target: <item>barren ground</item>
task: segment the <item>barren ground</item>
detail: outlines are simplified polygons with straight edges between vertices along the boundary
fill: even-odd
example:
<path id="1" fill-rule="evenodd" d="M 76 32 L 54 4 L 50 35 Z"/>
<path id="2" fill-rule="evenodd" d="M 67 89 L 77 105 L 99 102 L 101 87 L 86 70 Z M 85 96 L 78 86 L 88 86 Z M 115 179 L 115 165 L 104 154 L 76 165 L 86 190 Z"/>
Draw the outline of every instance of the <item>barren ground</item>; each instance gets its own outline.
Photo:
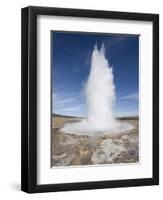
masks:
<path id="1" fill-rule="evenodd" d="M 81 135 L 71 134 L 67 134 L 60 131 L 59 130 L 65 123 L 74 122 L 78 121 L 80 119 L 60 116 L 56 116 L 52 118 L 52 137 L 51 143 L 52 147 L 51 158 L 51 163 L 52 167 L 61 166 L 66 166 L 89 165 L 105 164 L 128 163 L 135 163 L 139 161 L 139 147 L 138 118 L 127 118 L 122 121 L 128 122 L 134 125 L 134 129 L 130 131 L 127 131 L 122 134 L 110 135 L 110 134 L 103 136 L 102 135 L 96 136 Z M 123 119 L 118 119 L 121 120 Z"/>

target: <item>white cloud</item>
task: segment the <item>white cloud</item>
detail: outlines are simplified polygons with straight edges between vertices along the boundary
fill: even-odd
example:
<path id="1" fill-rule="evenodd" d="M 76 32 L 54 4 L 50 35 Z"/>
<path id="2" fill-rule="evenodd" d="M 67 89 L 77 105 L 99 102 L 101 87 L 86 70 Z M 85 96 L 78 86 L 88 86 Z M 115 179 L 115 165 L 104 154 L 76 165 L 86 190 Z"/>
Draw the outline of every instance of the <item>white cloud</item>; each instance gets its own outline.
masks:
<path id="1" fill-rule="evenodd" d="M 76 97 L 77 95 L 77 93 L 75 92 L 66 92 L 68 93 L 64 93 L 64 95 L 66 98 L 69 97 Z"/>
<path id="2" fill-rule="evenodd" d="M 110 47 L 116 44 L 124 41 L 128 39 L 128 37 L 126 36 L 120 36 L 122 37 L 118 36 L 120 37 L 116 37 L 111 40 L 108 40 L 107 43 L 106 47 Z"/>
<path id="3" fill-rule="evenodd" d="M 138 92 L 130 94 L 120 97 L 121 100 L 138 100 Z"/>
<path id="4" fill-rule="evenodd" d="M 73 103 L 75 100 L 76 102 L 77 97 L 78 97 L 76 93 L 74 92 L 67 92 L 63 91 L 60 93 L 53 92 L 52 97 L 52 104 L 56 106 L 64 106 L 64 104 Z"/>
<path id="5" fill-rule="evenodd" d="M 68 113 L 79 112 L 81 108 L 84 105 L 79 101 L 80 99 L 80 95 L 82 95 L 78 93 L 73 91 L 69 91 L 61 90 L 63 91 L 56 93 L 56 92 L 54 93 L 53 91 L 52 98 L 52 103 L 53 113 L 65 114 Z"/>
<path id="6" fill-rule="evenodd" d="M 75 101 L 75 98 L 67 98 L 56 102 L 56 103 L 54 104 L 58 106 L 63 105 L 67 103 L 70 103 Z"/>
<path id="7" fill-rule="evenodd" d="M 61 109 L 63 111 L 73 111 L 78 110 L 82 107 L 78 106 L 73 106 L 75 107 L 71 107 L 67 108 L 69 107 Z"/>

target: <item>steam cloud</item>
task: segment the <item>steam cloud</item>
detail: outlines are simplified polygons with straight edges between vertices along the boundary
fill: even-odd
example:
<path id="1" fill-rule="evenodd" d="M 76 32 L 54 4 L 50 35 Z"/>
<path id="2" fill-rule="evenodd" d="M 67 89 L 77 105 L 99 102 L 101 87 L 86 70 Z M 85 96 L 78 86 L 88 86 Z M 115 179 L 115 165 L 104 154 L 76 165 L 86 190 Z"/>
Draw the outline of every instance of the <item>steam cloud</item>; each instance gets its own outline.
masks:
<path id="1" fill-rule="evenodd" d="M 115 118 L 114 114 L 115 92 L 115 88 L 112 68 L 109 65 L 108 61 L 105 57 L 105 50 L 103 43 L 99 51 L 96 44 L 92 53 L 90 73 L 85 87 L 87 106 L 87 118 L 82 120 L 78 122 L 65 124 L 63 128 L 59 130 L 66 133 L 72 133 L 82 135 L 91 135 L 99 134 L 123 132 L 123 131 L 132 129 L 133 127 L 131 124 L 123 122 L 118 122 Z"/>

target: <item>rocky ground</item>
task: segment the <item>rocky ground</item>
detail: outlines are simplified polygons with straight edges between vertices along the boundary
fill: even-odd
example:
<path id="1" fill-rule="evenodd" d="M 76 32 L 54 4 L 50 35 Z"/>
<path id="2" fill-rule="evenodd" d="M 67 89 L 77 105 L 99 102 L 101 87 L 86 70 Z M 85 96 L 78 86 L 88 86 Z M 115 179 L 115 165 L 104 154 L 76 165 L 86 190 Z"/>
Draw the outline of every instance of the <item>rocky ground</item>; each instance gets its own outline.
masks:
<path id="1" fill-rule="evenodd" d="M 134 163 L 139 161 L 139 142 L 138 123 L 138 119 L 134 118 L 122 119 L 118 119 L 130 123 L 135 127 L 130 131 L 123 132 L 123 134 L 110 134 L 95 136 L 82 135 L 70 134 L 66 134 L 58 130 L 66 123 L 78 121 L 80 119 L 74 118 L 60 117 L 56 116 L 52 118 L 52 148 L 51 163 L 52 167 L 61 166 L 66 166 L 89 165 L 105 164 L 128 163 Z"/>

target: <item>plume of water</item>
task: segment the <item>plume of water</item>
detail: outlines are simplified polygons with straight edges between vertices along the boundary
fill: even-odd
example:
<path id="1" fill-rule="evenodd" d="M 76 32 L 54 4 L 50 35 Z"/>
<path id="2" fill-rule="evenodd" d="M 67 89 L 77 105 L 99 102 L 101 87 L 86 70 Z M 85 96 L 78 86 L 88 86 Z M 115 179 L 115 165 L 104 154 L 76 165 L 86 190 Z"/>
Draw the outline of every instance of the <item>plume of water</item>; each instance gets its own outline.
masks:
<path id="1" fill-rule="evenodd" d="M 92 54 L 91 67 L 90 73 L 86 86 L 86 98 L 87 102 L 88 118 L 89 123 L 91 123 L 95 128 L 100 130 L 105 129 L 112 128 L 115 122 L 114 114 L 113 109 L 114 109 L 115 93 L 115 88 L 113 80 L 113 75 L 112 68 L 108 66 L 110 65 L 105 57 L 105 54 L 104 43 L 99 51 L 96 45 L 95 44 L 94 50 Z"/>
<path id="2" fill-rule="evenodd" d="M 112 133 L 130 129 L 134 128 L 130 124 L 122 122 L 121 123 L 116 120 L 114 114 L 115 93 L 115 89 L 113 75 L 113 70 L 109 65 L 108 61 L 105 56 L 105 50 L 104 43 L 99 51 L 96 44 L 92 53 L 91 66 L 90 73 L 86 85 L 85 89 L 87 105 L 87 118 L 75 123 L 71 123 L 65 124 L 61 131 L 68 133 L 81 134 L 91 134 L 111 132 Z"/>

